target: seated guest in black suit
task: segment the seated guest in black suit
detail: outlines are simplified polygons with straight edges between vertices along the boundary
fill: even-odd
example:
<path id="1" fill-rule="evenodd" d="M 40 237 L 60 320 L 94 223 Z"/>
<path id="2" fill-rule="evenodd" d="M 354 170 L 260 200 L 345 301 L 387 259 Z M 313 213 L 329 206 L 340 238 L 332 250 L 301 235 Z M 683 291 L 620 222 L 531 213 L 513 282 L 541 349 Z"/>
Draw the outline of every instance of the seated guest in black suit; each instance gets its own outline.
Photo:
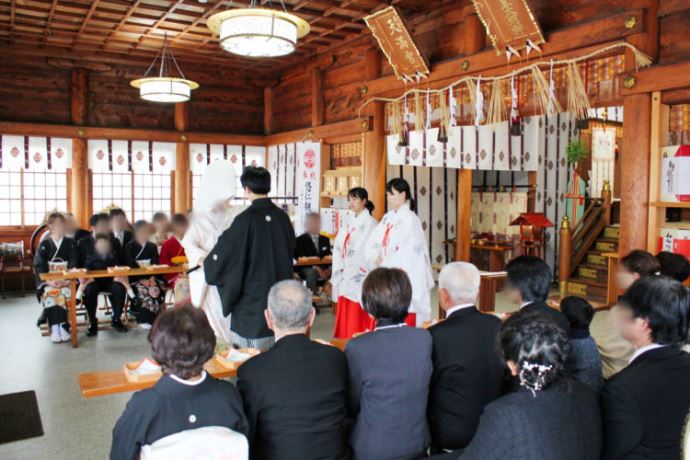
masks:
<path id="1" fill-rule="evenodd" d="M 114 208 L 110 210 L 109 216 L 111 221 L 111 227 L 113 235 L 118 241 L 123 251 L 128 243 L 132 240 L 134 236 L 132 231 L 132 227 L 128 221 L 125 213 L 122 209 Z"/>
<path id="2" fill-rule="evenodd" d="M 269 292 L 265 317 L 269 327 L 275 333 L 276 343 L 271 349 L 250 359 L 238 368 L 237 386 L 244 401 L 244 407 L 249 421 L 251 458 L 258 460 L 307 460 L 311 459 L 336 460 L 349 458 L 346 435 L 348 369 L 344 354 L 335 347 L 311 341 L 305 334 L 313 322 L 315 314 L 308 291 L 296 280 L 284 280 L 275 284 Z"/>
<path id="3" fill-rule="evenodd" d="M 464 262 L 454 262 L 444 266 L 439 275 L 439 300 L 441 308 L 446 312 L 446 320 L 429 328 L 433 341 L 433 370 L 429 397 L 428 414 L 434 451 L 454 450 L 466 447 L 473 437 L 485 405 L 500 396 L 504 377 L 504 367 L 496 347 L 496 340 L 502 323 L 496 316 L 480 313 L 474 304 L 479 291 L 480 273 L 474 265 Z"/>
<path id="4" fill-rule="evenodd" d="M 430 440 L 430 435 L 426 415 L 430 379 L 432 372 L 432 337 L 426 330 L 407 327 L 405 321 L 411 301 L 412 289 L 408 276 L 401 269 L 379 268 L 369 273 L 363 284 L 362 300 L 364 309 L 377 320 L 375 330 L 350 340 L 345 351 L 350 372 L 349 398 L 351 413 L 356 416 L 356 424 L 350 440 L 354 460 L 415 459 L 425 456 Z"/>
<path id="5" fill-rule="evenodd" d="M 137 312 L 137 322 L 141 328 L 150 329 L 157 315 L 161 310 L 164 303 L 165 293 L 165 284 L 162 276 L 138 276 L 129 278 L 129 283 L 136 296 L 129 308 Z M 142 261 L 147 261 L 151 265 L 157 265 L 159 261 L 158 249 L 155 244 L 149 241 L 151 234 L 151 228 L 148 222 L 141 220 L 135 223 L 134 239 L 129 242 L 125 248 L 125 260 L 127 265 L 137 269 Z"/>
<path id="6" fill-rule="evenodd" d="M 89 231 L 79 227 L 72 213 L 68 212 L 63 214 L 65 217 L 65 235 L 70 238 L 72 238 L 75 242 L 80 240 L 82 238 L 89 235 Z"/>
<path id="7" fill-rule="evenodd" d="M 66 309 L 66 299 L 70 298 L 71 294 L 68 281 L 42 281 L 39 275 L 49 272 L 50 264 L 54 262 L 69 262 L 76 245 L 75 241 L 66 235 L 66 220 L 63 214 L 53 213 L 48 216 L 47 223 L 48 228 L 47 237 L 41 241 L 36 251 L 33 262 L 36 279 L 36 294 L 43 307 L 43 313 L 50 329 L 50 338 L 53 343 L 65 342 L 70 340 L 69 328 Z"/>
<path id="8" fill-rule="evenodd" d="M 134 394 L 114 428 L 110 456 L 111 460 L 136 460 L 144 446 L 149 446 L 161 439 L 184 431 L 210 427 L 221 427 L 247 435 L 248 426 L 239 394 L 231 383 L 216 379 L 206 373 L 202 366 L 214 355 L 216 339 L 204 312 L 190 305 L 168 309 L 159 316 L 149 335 L 153 359 L 161 366 L 163 375 L 153 387 Z"/>
<path id="9" fill-rule="evenodd" d="M 90 219 L 92 234 L 79 240 L 70 265 L 76 267 L 91 270 L 102 270 L 112 266 L 121 265 L 122 261 L 120 257 L 121 251 L 118 240 L 113 237 L 110 231 L 108 214 L 94 214 Z M 128 293 L 126 286 L 126 280 L 120 277 L 112 278 L 80 279 L 79 298 L 83 292 L 83 301 L 88 314 L 90 325 L 86 336 L 95 336 L 98 331 L 98 326 L 96 312 L 99 292 L 109 292 L 112 308 L 112 327 L 120 332 L 126 332 L 127 328 L 121 321 L 121 317 L 125 300 Z M 134 293 L 130 290 L 130 297 L 134 298 Z M 99 239 L 100 243 L 96 244 Z"/>
<path id="10" fill-rule="evenodd" d="M 509 262 L 506 267 L 507 275 L 507 294 L 512 301 L 520 306 L 520 310 L 540 312 L 552 318 L 562 329 L 568 335 L 570 327 L 566 318 L 561 312 L 550 307 L 546 303 L 552 278 L 551 270 L 543 260 L 534 256 L 519 256 Z"/>
<path id="11" fill-rule="evenodd" d="M 602 364 L 597 344 L 591 336 L 589 328 L 595 312 L 591 304 L 584 299 L 576 296 L 569 296 L 562 300 L 560 306 L 561 311 L 566 317 L 570 326 L 570 339 L 571 353 L 567 365 L 572 377 L 589 386 L 598 395 L 603 384 Z"/>
<path id="12" fill-rule="evenodd" d="M 307 216 L 305 224 L 306 232 L 301 235 L 297 238 L 293 257 L 297 260 L 302 257 L 323 257 L 331 255 L 330 241 L 327 237 L 320 235 L 321 225 L 320 215 L 317 213 L 312 213 Z M 312 267 L 300 267 L 296 270 L 302 279 L 306 280 L 307 286 L 315 295 L 318 291 L 318 284 L 320 280 L 326 280 L 330 278 L 331 266 L 314 266 Z"/>
<path id="13" fill-rule="evenodd" d="M 545 315 L 535 312 L 527 312 L 523 310 L 513 315 L 503 324 L 500 334 L 500 345 L 505 362 L 511 374 L 519 383 L 518 390 L 494 401 L 486 406 L 475 435 L 468 447 L 462 452 L 459 458 L 488 460 L 497 459 L 525 460 L 548 459 L 571 460 L 596 460 L 600 459 L 602 438 L 600 415 L 596 397 L 588 387 L 580 382 L 567 379 L 566 363 L 569 352 L 568 338 L 559 326 Z M 457 452 L 436 457 L 440 459 L 458 458 Z"/>
<path id="14" fill-rule="evenodd" d="M 690 277 L 690 263 L 686 257 L 680 254 L 670 253 L 672 252 L 662 251 L 657 254 L 656 258 L 660 266 L 660 274 L 671 278 L 683 283 Z"/>
<path id="15" fill-rule="evenodd" d="M 680 459 L 681 434 L 685 418 L 690 406 L 690 355 L 678 348 L 687 340 L 690 296 L 687 289 L 677 281 L 662 277 L 645 277 L 635 282 L 624 294 L 614 310 L 615 322 L 621 334 L 635 349 L 630 364 L 606 383 L 602 395 L 603 417 L 605 433 L 605 459 L 639 458 L 660 459 Z"/>

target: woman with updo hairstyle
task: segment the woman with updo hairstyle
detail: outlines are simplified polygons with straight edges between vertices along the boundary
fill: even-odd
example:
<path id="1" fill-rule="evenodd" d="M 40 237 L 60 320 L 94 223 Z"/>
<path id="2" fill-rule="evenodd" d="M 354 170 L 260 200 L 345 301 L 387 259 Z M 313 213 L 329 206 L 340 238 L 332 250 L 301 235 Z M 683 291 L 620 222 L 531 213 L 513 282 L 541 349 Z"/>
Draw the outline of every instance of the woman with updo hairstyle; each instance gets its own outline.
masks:
<path id="1" fill-rule="evenodd" d="M 360 271 L 364 274 L 378 267 L 399 268 L 408 275 L 412 284 L 412 300 L 406 321 L 411 327 L 420 326 L 431 317 L 431 290 L 434 286 L 428 240 L 420 220 L 415 211 L 415 201 L 408 182 L 403 178 L 396 178 L 389 181 L 386 185 L 387 207 L 388 211 L 373 231 L 365 249 L 365 265 Z"/>
<path id="2" fill-rule="evenodd" d="M 173 435 L 186 434 L 179 440 L 183 446 L 190 443 L 189 432 L 203 433 L 206 441 L 212 435 L 214 447 L 227 455 L 227 444 L 236 446 L 239 439 L 240 449 L 247 447 L 248 423 L 242 407 L 242 401 L 235 387 L 231 383 L 213 378 L 204 369 L 204 364 L 214 356 L 216 337 L 204 312 L 189 304 L 163 311 L 157 318 L 149 335 L 152 357 L 160 366 L 163 375 L 152 388 L 135 393 L 114 428 L 110 457 L 125 460 L 143 458 L 152 450 L 170 448 Z"/>
<path id="3" fill-rule="evenodd" d="M 499 347 L 510 375 L 515 379 L 515 391 L 492 402 L 486 406 L 473 440 L 459 457 L 463 459 L 525 459 L 594 460 L 600 458 L 602 438 L 600 415 L 596 397 L 586 385 L 567 377 L 566 364 L 570 350 L 567 336 L 553 320 L 540 313 L 530 312 L 518 312 L 510 317 L 503 325 L 499 334 Z"/>
<path id="4" fill-rule="evenodd" d="M 333 249 L 331 282 L 332 286 L 332 301 L 337 302 L 334 338 L 349 339 L 355 334 L 373 329 L 374 323 L 373 319 L 362 309 L 361 302 L 362 283 L 364 279 L 359 269 L 364 263 L 363 259 L 364 247 L 377 222 L 371 215 L 375 205 L 368 199 L 368 191 L 361 187 L 355 187 L 348 191 L 348 206 L 354 215 L 346 224 L 337 231 Z"/>

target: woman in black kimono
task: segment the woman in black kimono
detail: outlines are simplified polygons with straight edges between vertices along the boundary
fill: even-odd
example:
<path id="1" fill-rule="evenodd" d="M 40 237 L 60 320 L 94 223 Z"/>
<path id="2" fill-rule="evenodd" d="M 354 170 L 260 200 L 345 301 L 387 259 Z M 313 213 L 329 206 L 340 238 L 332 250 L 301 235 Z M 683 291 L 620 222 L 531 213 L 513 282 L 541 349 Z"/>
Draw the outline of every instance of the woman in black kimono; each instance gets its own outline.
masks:
<path id="1" fill-rule="evenodd" d="M 129 278 L 130 285 L 136 296 L 137 300 L 132 310 L 137 314 L 137 321 L 142 328 L 150 328 L 163 305 L 165 294 L 165 282 L 161 277 L 153 276 L 138 276 Z M 143 220 L 135 222 L 134 229 L 134 238 L 125 246 L 125 263 L 132 268 L 138 268 L 141 261 L 148 261 L 150 265 L 156 265 L 160 262 L 157 246 L 149 240 L 151 236 L 150 224 Z"/>
<path id="2" fill-rule="evenodd" d="M 69 327 L 67 322 L 66 299 L 72 297 L 68 281 L 41 281 L 40 274 L 49 272 L 51 263 L 69 261 L 76 245 L 73 239 L 65 236 L 65 217 L 59 213 L 52 213 L 48 218 L 47 223 L 50 235 L 41 241 L 34 257 L 34 268 L 37 288 L 36 293 L 39 301 L 44 306 L 44 314 L 47 319 L 50 330 L 50 337 L 52 342 L 57 343 L 70 340 Z"/>
<path id="3" fill-rule="evenodd" d="M 110 456 L 111 460 L 133 460 L 138 458 L 143 447 L 153 445 L 157 441 L 172 435 L 201 428 L 217 427 L 230 436 L 240 434 L 246 437 L 249 429 L 239 393 L 231 383 L 216 379 L 206 373 L 202 366 L 214 355 L 216 339 L 204 312 L 191 304 L 164 311 L 156 321 L 149 335 L 153 359 L 161 366 L 163 375 L 152 388 L 135 393 L 114 428 Z M 214 448 L 222 451 L 226 447 L 218 443 Z M 241 438 L 245 447 L 246 440 Z"/>

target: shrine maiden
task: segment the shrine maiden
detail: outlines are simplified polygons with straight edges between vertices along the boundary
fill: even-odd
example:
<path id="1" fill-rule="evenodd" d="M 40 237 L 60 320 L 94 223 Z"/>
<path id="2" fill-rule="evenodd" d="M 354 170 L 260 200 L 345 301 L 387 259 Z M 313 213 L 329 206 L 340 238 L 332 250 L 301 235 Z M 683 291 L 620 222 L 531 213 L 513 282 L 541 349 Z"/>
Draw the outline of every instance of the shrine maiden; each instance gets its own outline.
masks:
<path id="1" fill-rule="evenodd" d="M 189 274 L 189 279 L 192 303 L 205 311 L 211 325 L 217 337 L 227 343 L 231 343 L 230 326 L 230 316 L 223 316 L 221 300 L 217 288 L 206 284 L 203 263 L 207 255 L 215 245 L 220 235 L 230 226 L 236 215 L 244 210 L 245 206 L 231 206 L 230 201 L 236 194 L 236 176 L 233 165 L 228 161 L 217 161 L 208 165 L 202 178 L 198 198 L 191 218 L 189 227 L 182 240 L 182 244 L 188 259 L 189 267 L 200 267 Z"/>
<path id="2" fill-rule="evenodd" d="M 366 246 L 364 271 L 370 271 L 377 267 L 398 268 L 406 271 L 412 286 L 412 299 L 406 323 L 412 326 L 419 326 L 430 318 L 431 308 L 430 291 L 434 285 L 427 241 L 420 221 L 415 212 L 415 205 L 408 182 L 402 178 L 396 178 L 386 184 L 388 211 L 372 233 Z"/>
<path id="3" fill-rule="evenodd" d="M 368 330 L 373 330 L 374 320 L 361 308 L 361 296 L 362 284 L 366 273 L 360 270 L 363 263 L 363 255 L 365 244 L 378 222 L 370 215 L 374 208 L 374 204 L 368 200 L 368 194 L 365 188 L 357 187 L 348 191 L 348 206 L 355 216 L 345 227 L 340 229 L 337 233 L 334 245 L 332 258 L 333 262 L 331 279 L 333 300 L 337 303 L 337 314 L 334 334 L 335 338 L 350 339 L 354 334 Z"/>

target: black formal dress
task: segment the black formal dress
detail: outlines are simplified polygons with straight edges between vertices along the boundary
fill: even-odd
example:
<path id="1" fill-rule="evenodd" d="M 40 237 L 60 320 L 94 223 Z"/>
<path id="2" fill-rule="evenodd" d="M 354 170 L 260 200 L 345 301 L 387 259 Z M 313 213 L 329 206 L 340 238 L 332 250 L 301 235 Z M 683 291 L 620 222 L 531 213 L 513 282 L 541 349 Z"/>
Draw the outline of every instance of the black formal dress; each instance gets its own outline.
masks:
<path id="1" fill-rule="evenodd" d="M 570 326 L 564 314 L 558 310 L 550 307 L 543 301 L 536 301 L 524 306 L 519 310 L 527 312 L 537 312 L 546 315 L 556 322 L 559 327 L 565 332 L 568 338 L 570 334 Z"/>
<path id="2" fill-rule="evenodd" d="M 49 272 L 49 263 L 55 261 L 61 261 L 68 262 L 68 268 L 71 260 L 73 260 L 73 253 L 76 249 L 76 242 L 71 238 L 63 237 L 58 248 L 55 241 L 50 236 L 41 241 L 36 251 L 33 262 L 36 281 L 36 294 L 40 303 L 43 299 L 44 293 L 48 285 L 39 278 L 41 274 Z M 44 313 L 49 325 L 60 324 L 67 324 L 67 315 L 65 305 L 52 305 L 56 302 L 44 302 Z M 61 295 L 68 293 L 68 288 L 62 288 Z"/>
<path id="3" fill-rule="evenodd" d="M 109 292 L 112 309 L 112 322 L 118 325 L 121 324 L 121 317 L 127 293 L 125 287 L 120 283 L 114 282 L 112 278 L 96 278 L 83 289 L 83 302 L 88 314 L 93 333 L 95 334 L 97 321 L 96 312 L 99 292 Z M 123 264 L 119 254 L 121 251 L 118 240 L 111 236 L 111 254 L 105 259 L 99 256 L 95 250 L 94 236 L 90 235 L 77 241 L 77 250 L 73 252 L 72 266 L 89 270 L 104 270 L 110 267 Z"/>
<path id="4" fill-rule="evenodd" d="M 71 236 L 75 241 L 76 242 L 80 240 L 82 238 L 90 235 L 90 231 L 81 228 L 77 228 L 74 233 L 75 234 Z"/>
<path id="5" fill-rule="evenodd" d="M 385 321 L 378 321 L 376 330 L 350 340 L 345 350 L 350 374 L 349 400 L 351 413 L 356 416 L 356 423 L 350 442 L 355 460 L 412 460 L 424 456 L 430 441 L 429 431 L 426 414 L 430 379 L 432 372 L 432 338 L 426 330 L 391 324 Z"/>
<path id="6" fill-rule="evenodd" d="M 604 459 L 653 459 L 664 460 L 681 458 L 681 435 L 690 404 L 690 354 L 672 346 L 648 350 L 635 358 L 628 366 L 608 380 L 602 392 L 602 409 L 604 425 Z"/>
<path id="7" fill-rule="evenodd" d="M 599 409 L 595 395 L 587 386 L 577 381 L 563 381 L 552 385 L 534 395 L 531 391 L 521 388 L 515 392 L 499 398 L 486 406 L 475 435 L 468 447 L 459 454 L 455 452 L 433 457 L 438 460 L 462 459 L 495 460 L 600 460 L 602 437 Z"/>
<path id="8" fill-rule="evenodd" d="M 247 421 L 242 408 L 242 403 L 236 389 L 231 383 L 215 379 L 207 374 L 203 381 L 195 385 L 189 385 L 179 382 L 168 376 L 163 376 L 152 388 L 140 391 L 134 394 L 114 427 L 110 456 L 110 460 L 137 460 L 141 448 L 167 436 L 188 430 L 206 427 L 225 427 L 237 432 L 247 435 L 248 431 Z"/>
<path id="9" fill-rule="evenodd" d="M 128 278 L 138 300 L 137 304 L 137 319 L 138 323 L 145 323 L 152 324 L 161 310 L 164 303 L 165 293 L 165 284 L 164 279 L 160 276 L 138 276 Z M 160 262 L 157 247 L 153 242 L 146 242 L 143 246 L 133 239 L 126 246 L 124 251 L 126 264 L 133 268 L 139 268 L 138 261 L 145 260 L 149 260 L 151 265 L 156 265 Z"/>
<path id="10" fill-rule="evenodd" d="M 207 284 L 217 286 L 220 294 L 224 316 L 232 314 L 231 329 L 239 338 L 248 339 L 272 338 L 273 333 L 267 326 L 264 315 L 269 290 L 276 282 L 292 278 L 293 274 L 293 251 L 295 243 L 294 230 L 287 214 L 279 208 L 268 198 L 254 200 L 250 206 L 236 217 L 229 229 L 225 230 L 205 260 L 204 268 Z M 241 345 L 250 345 L 238 339 L 237 343 Z"/>
<path id="11" fill-rule="evenodd" d="M 349 458 L 347 443 L 347 409 L 346 405 L 348 376 L 347 362 L 343 353 L 335 347 L 314 342 L 302 334 L 284 336 L 271 349 L 245 362 L 238 368 L 237 387 L 242 397 L 250 428 L 250 448 L 251 458 L 257 460 L 339 460 Z"/>
<path id="12" fill-rule="evenodd" d="M 502 322 L 495 316 L 481 313 L 473 306 L 462 308 L 454 312 L 442 322 L 429 328 L 433 342 L 433 371 L 430 388 L 428 411 L 433 447 L 438 450 L 443 449 L 454 450 L 466 447 L 472 439 L 485 406 L 501 395 L 505 372 L 504 367 L 496 346 L 498 333 Z"/>
<path id="13" fill-rule="evenodd" d="M 113 236 L 118 242 L 123 251 L 129 243 L 131 241 L 134 239 L 134 235 L 132 231 L 126 230 L 125 230 L 118 234 L 112 233 Z"/>
<path id="14" fill-rule="evenodd" d="M 322 235 L 313 236 L 308 233 L 304 233 L 297 238 L 295 248 L 294 255 L 295 261 L 302 257 L 318 257 L 322 258 L 332 254 L 330 244 L 330 240 L 326 237 Z M 305 267 L 297 267 L 296 271 L 301 278 L 305 280 L 308 288 L 314 293 L 318 293 L 318 288 L 320 280 L 319 274 L 314 267 L 303 266 Z M 331 266 L 322 266 L 323 269 Z"/>

